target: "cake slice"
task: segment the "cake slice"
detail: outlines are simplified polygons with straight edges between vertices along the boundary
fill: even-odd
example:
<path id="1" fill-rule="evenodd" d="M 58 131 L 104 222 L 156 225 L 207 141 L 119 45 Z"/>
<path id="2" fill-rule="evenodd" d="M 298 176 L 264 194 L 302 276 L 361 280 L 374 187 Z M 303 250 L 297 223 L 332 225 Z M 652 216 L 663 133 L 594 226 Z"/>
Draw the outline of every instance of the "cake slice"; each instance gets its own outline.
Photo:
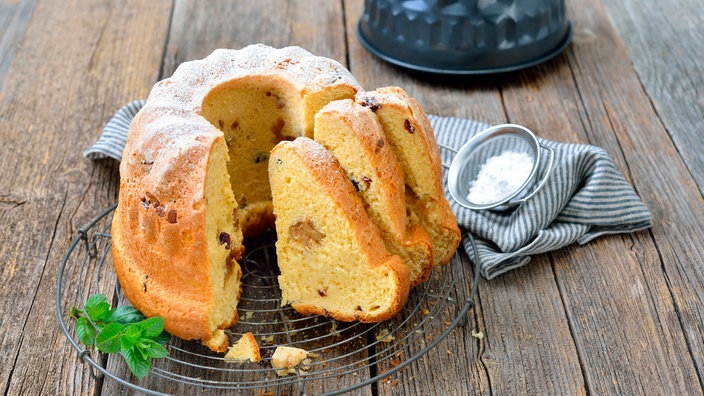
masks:
<path id="1" fill-rule="evenodd" d="M 409 272 L 401 258 L 388 252 L 376 228 L 371 222 L 355 189 L 329 151 L 311 139 L 301 137 L 291 142 L 280 142 L 271 152 L 269 168 L 277 235 L 276 250 L 280 272 L 279 283 L 282 293 L 282 305 L 289 304 L 302 314 L 322 314 L 343 321 L 377 322 L 390 318 L 404 306 L 409 290 Z"/>
<path id="2" fill-rule="evenodd" d="M 112 255 L 116 273 L 123 291 L 131 303 L 147 317 L 164 316 L 165 331 L 182 339 L 198 339 L 213 351 L 224 352 L 230 343 L 223 330 L 238 322 L 237 307 L 241 290 L 241 269 L 237 261 L 242 257 L 242 232 L 232 220 L 236 206 L 226 167 L 228 155 L 225 139 L 221 135 L 213 137 L 209 156 L 193 156 L 192 164 L 176 164 L 164 171 L 163 185 L 157 185 L 149 180 L 138 180 L 125 176 L 121 178 L 120 201 L 112 222 Z M 173 175 L 191 172 L 194 167 L 207 170 L 201 183 L 186 184 Z M 158 173 L 154 165 L 150 173 Z"/>
<path id="3" fill-rule="evenodd" d="M 359 92 L 356 96 L 357 103 L 367 107 L 377 115 L 383 130 L 400 163 L 405 176 L 406 192 L 406 200 L 412 223 L 421 224 L 429 233 L 433 248 L 434 264 L 441 265 L 448 263 L 459 245 L 461 236 L 456 219 L 445 196 L 442 181 L 442 167 L 439 151 L 432 128 L 421 106 L 402 89 L 397 87 L 386 87 L 367 92 Z"/>
<path id="4" fill-rule="evenodd" d="M 409 226 L 405 198 L 404 175 L 390 145 L 386 144 L 386 138 L 377 118 L 371 110 L 349 99 L 329 102 L 315 117 L 314 139 L 328 149 L 338 161 L 362 199 L 369 217 L 379 230 L 386 247 L 393 254 L 399 255 L 409 268 L 412 287 L 427 279 L 433 266 L 432 247 L 429 235 L 423 227 L 417 224 Z"/>

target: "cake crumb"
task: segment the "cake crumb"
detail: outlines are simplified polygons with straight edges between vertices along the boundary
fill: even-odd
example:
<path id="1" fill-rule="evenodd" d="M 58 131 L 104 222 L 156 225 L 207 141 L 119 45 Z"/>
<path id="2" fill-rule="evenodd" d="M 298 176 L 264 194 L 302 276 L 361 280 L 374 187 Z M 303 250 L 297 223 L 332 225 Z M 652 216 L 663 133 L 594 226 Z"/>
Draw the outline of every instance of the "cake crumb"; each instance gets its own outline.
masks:
<path id="1" fill-rule="evenodd" d="M 310 362 L 307 351 L 303 349 L 284 346 L 278 346 L 271 358 L 271 364 L 273 368 L 277 369 L 276 372 L 278 376 L 285 376 L 289 374 L 297 374 L 296 368 L 299 364 L 303 363 L 299 370 L 306 371 L 308 370 Z"/>
<path id="2" fill-rule="evenodd" d="M 260 350 L 255 338 L 251 332 L 247 332 L 237 341 L 230 347 L 227 353 L 224 357 L 225 361 L 233 363 L 260 362 L 261 358 Z"/>
<path id="3" fill-rule="evenodd" d="M 484 334 L 482 331 L 472 330 L 471 335 L 476 338 L 480 340 L 484 338 Z"/>
<path id="4" fill-rule="evenodd" d="M 274 335 L 272 334 L 268 336 L 260 336 L 260 339 L 263 343 L 272 344 L 274 343 Z"/>
<path id="5" fill-rule="evenodd" d="M 376 339 L 378 341 L 382 341 L 380 342 L 387 343 L 392 342 L 395 338 L 393 335 L 389 334 L 389 330 L 387 329 L 383 329 L 377 334 Z"/>
<path id="6" fill-rule="evenodd" d="M 337 332 L 338 327 L 338 323 L 336 320 L 332 320 L 331 323 L 331 327 L 329 332 L 330 334 L 334 334 Z M 337 335 L 339 336 L 339 334 L 335 334 Z"/>

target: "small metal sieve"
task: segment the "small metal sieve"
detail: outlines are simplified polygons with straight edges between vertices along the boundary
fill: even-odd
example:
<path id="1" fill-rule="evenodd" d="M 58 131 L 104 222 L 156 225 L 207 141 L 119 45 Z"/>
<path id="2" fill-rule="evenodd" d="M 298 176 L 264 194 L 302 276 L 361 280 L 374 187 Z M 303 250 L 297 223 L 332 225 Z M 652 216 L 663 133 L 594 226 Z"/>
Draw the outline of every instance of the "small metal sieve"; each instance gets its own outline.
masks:
<path id="1" fill-rule="evenodd" d="M 497 210 L 506 210 L 525 202 L 536 194 L 545 184 L 552 172 L 554 159 L 554 150 L 539 143 L 534 134 L 528 129 L 522 126 L 513 124 L 503 124 L 486 129 L 468 141 L 456 154 L 449 168 L 448 179 L 448 185 L 451 196 L 458 203 L 466 208 L 478 210 L 488 209 Z M 524 158 L 528 157 L 533 161 L 529 172 L 523 168 L 521 173 L 526 175 L 524 180 L 519 179 L 516 187 L 495 196 L 490 201 L 472 202 L 470 196 L 470 190 L 482 171 L 483 167 L 494 157 L 499 157 L 507 152 L 515 153 Z M 543 149 L 549 152 L 547 167 L 541 179 L 536 182 L 541 161 Z M 504 183 L 501 179 L 496 183 Z"/>

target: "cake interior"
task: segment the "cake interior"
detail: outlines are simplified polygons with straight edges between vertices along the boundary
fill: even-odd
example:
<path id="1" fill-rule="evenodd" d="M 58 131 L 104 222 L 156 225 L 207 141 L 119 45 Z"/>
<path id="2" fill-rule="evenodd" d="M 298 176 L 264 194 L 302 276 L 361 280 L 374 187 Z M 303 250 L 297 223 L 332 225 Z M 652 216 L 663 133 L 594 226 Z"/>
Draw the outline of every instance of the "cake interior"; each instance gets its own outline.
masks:
<path id="1" fill-rule="evenodd" d="M 420 133 L 420 127 L 410 120 L 404 112 L 398 111 L 392 106 L 384 106 L 377 110 L 376 113 L 400 163 L 405 172 L 406 182 L 406 202 L 408 210 L 409 219 L 411 223 L 420 225 L 428 231 L 433 245 L 433 252 L 436 265 L 442 263 L 448 255 L 454 253 L 454 246 L 444 242 L 448 240 L 447 230 L 441 227 L 442 220 L 435 217 L 439 212 L 437 208 L 438 203 L 435 198 L 435 189 L 436 181 L 426 169 L 433 166 L 426 158 L 420 137 L 414 138 L 413 134 Z"/>
<path id="2" fill-rule="evenodd" d="M 213 146 L 208 165 L 208 169 L 205 184 L 205 193 L 207 204 L 205 208 L 205 228 L 208 253 L 211 260 L 211 267 L 212 303 L 208 319 L 211 332 L 228 327 L 239 317 L 235 314 L 241 290 L 241 270 L 236 260 L 240 258 L 242 252 L 240 248 L 243 238 L 239 225 L 233 221 L 233 211 L 237 209 L 233 192 L 230 186 L 229 177 L 226 166 L 228 159 L 227 149 L 223 140 L 217 140 Z M 214 339 L 210 343 L 217 345 L 222 341 Z M 225 337 L 224 333 L 220 332 L 219 338 Z"/>
<path id="3" fill-rule="evenodd" d="M 278 235 L 277 249 L 280 257 L 284 256 L 288 259 L 280 261 L 281 275 L 279 281 L 283 292 L 282 304 L 289 303 L 298 309 L 308 311 L 309 307 L 321 307 L 325 310 L 351 318 L 361 313 L 372 315 L 378 311 L 386 311 L 394 304 L 395 290 L 393 275 L 390 270 L 380 267 L 375 268 L 361 263 L 377 262 L 377 258 L 364 256 L 370 250 L 360 245 L 366 242 L 356 234 L 347 210 L 331 194 L 345 194 L 344 189 L 332 193 L 324 190 L 309 172 L 308 166 L 290 147 L 283 147 L 273 166 L 272 181 L 276 186 L 277 223 Z M 296 268 L 285 268 L 295 263 Z"/>
<path id="4" fill-rule="evenodd" d="M 395 157 L 390 151 L 388 140 L 377 118 L 369 108 L 356 104 L 351 100 L 343 100 L 325 107 L 316 115 L 315 130 L 315 140 L 327 148 L 340 163 L 362 198 L 367 213 L 380 232 L 386 248 L 393 254 L 399 255 L 408 266 L 411 273 L 411 280 L 414 285 L 427 278 L 432 262 L 432 255 L 429 237 L 421 227 L 409 228 L 404 189 L 404 175 Z M 379 157 L 380 153 L 387 156 L 381 163 L 372 163 L 369 158 Z"/>
<path id="5" fill-rule="evenodd" d="M 227 166 L 230 182 L 238 207 L 241 227 L 245 235 L 256 235 L 268 227 L 273 226 L 272 219 L 271 193 L 268 180 L 268 160 L 270 151 L 279 141 L 292 139 L 305 133 L 301 100 L 294 97 L 295 90 L 287 81 L 276 81 L 266 82 L 256 77 L 248 77 L 235 80 L 221 84 L 210 91 L 203 101 L 202 114 L 209 122 L 224 133 L 229 159 Z"/>

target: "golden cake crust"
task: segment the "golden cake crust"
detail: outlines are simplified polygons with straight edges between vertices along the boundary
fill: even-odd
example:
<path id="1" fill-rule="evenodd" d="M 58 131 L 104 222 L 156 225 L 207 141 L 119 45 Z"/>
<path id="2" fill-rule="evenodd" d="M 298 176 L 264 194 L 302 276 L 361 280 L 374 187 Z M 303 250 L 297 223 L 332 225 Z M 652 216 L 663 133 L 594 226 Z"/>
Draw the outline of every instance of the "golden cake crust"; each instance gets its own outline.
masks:
<path id="1" fill-rule="evenodd" d="M 292 306 L 303 314 L 324 314 L 345 321 L 380 321 L 390 318 L 404 306 L 411 283 L 408 267 L 400 257 L 389 253 L 353 187 L 329 152 L 312 140 L 315 116 L 322 107 L 343 98 L 352 99 L 362 89 L 345 67 L 332 60 L 315 56 L 297 46 L 278 49 L 255 44 L 240 50 L 217 50 L 202 60 L 182 63 L 172 77 L 155 84 L 145 105 L 132 122 L 120 167 L 120 194 L 112 225 L 112 249 L 114 266 L 123 291 L 132 304 L 147 316 L 162 316 L 168 332 L 182 339 L 198 339 L 214 351 L 225 351 L 230 343 L 224 329 L 236 323 L 241 271 L 237 262 L 243 256 L 242 238 L 272 225 L 273 215 L 271 191 L 258 192 L 256 198 L 245 193 L 266 184 L 272 164 L 266 161 L 279 150 L 292 150 L 311 167 L 310 173 L 353 226 L 353 237 L 371 277 L 377 270 L 386 288 L 380 292 L 389 300 L 378 312 L 372 302 L 360 309 L 336 310 L 305 301 L 291 301 Z M 424 162 L 430 170 L 409 178 L 430 177 L 429 190 L 413 189 L 408 207 L 422 215 L 423 222 L 405 218 L 404 209 L 391 209 L 389 215 L 410 241 L 432 240 L 433 255 L 440 246 L 440 263 L 447 262 L 459 243 L 459 229 L 443 195 L 439 155 L 431 127 L 419 105 L 398 88 L 386 88 L 374 93 L 382 104 L 409 119 L 407 128 L 418 132 Z M 392 181 L 404 180 L 404 171 L 380 155 L 374 165 Z M 426 278 L 430 268 L 423 267 L 414 283 Z M 375 112 L 367 97 L 357 96 L 360 103 Z M 380 145 L 378 135 L 368 134 L 369 144 Z M 436 223 L 429 238 L 424 229 Z M 404 188 L 397 186 L 391 190 L 402 194 Z M 352 120 L 352 128 L 366 128 Z M 241 115 L 231 108 L 239 103 Z"/>
<path id="2" fill-rule="evenodd" d="M 261 354 L 259 346 L 252 332 L 246 332 L 230 347 L 227 353 L 224 357 L 225 360 L 229 362 L 234 362 L 238 363 L 251 362 L 257 363 L 261 361 Z"/>
<path id="3" fill-rule="evenodd" d="M 409 224 L 405 199 L 405 176 L 382 127 L 372 110 L 349 99 L 330 102 L 316 115 L 315 140 L 330 150 L 337 159 L 363 200 L 367 213 L 379 230 L 387 248 L 393 254 L 399 255 L 410 269 L 412 287 L 427 279 L 433 266 L 432 246 L 429 235 L 421 226 Z"/>

